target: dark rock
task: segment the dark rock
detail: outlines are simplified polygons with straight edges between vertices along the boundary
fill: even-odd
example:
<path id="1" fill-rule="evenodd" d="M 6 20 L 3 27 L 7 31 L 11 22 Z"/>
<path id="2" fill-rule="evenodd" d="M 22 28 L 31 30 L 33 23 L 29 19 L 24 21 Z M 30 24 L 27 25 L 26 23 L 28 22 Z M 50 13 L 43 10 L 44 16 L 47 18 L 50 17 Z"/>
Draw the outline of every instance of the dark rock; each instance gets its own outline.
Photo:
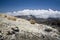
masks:
<path id="1" fill-rule="evenodd" d="M 46 28 L 45 31 L 47 32 L 51 32 L 53 30 L 49 28 Z"/>

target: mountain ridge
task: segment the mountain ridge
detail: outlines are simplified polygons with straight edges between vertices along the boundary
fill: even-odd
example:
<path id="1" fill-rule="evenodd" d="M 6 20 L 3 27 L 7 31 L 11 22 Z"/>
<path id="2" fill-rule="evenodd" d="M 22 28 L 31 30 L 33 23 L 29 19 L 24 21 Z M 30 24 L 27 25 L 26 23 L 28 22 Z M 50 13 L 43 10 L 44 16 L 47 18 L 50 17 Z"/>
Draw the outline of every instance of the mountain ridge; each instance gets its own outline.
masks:
<path id="1" fill-rule="evenodd" d="M 2 39 L 9 40 L 13 39 L 18 40 L 49 40 L 47 39 L 52 40 L 54 39 L 55 40 L 60 40 L 60 35 L 57 33 L 59 33 L 58 30 L 46 25 L 35 23 L 36 24 L 32 24 L 27 20 L 23 19 L 14 17 L 15 16 L 3 15 L 2 14 L 2 18 L 0 15 L 0 29 L 3 33 L 2 37 L 5 37 Z M 19 31 L 15 31 L 17 30 L 17 27 Z M 10 33 L 13 31 L 13 34 Z M 8 19 L 9 16 L 10 19 Z M 6 34 L 9 33 L 9 35 Z M 7 17 L 6 18 L 6 16 L 7 16 Z M 16 19 L 15 20 L 15 18 L 16 18 Z M 1 32 L 1 34 L 2 34 L 2 33 Z M 56 35 L 56 36 L 55 37 L 55 35 Z"/>

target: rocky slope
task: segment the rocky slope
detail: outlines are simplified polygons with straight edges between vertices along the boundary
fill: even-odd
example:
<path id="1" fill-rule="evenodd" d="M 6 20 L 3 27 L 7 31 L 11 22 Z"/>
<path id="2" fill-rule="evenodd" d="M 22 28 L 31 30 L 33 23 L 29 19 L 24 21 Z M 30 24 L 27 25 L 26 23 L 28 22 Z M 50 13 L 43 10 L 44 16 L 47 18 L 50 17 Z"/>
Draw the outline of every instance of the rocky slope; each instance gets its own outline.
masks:
<path id="1" fill-rule="evenodd" d="M 3 40 L 1 39 L 6 40 L 60 40 L 60 36 L 58 30 L 46 25 L 40 24 L 34 23 L 36 24 L 32 24 L 28 21 L 24 19 L 18 18 L 12 16 L 1 14 L 0 15 L 0 40 Z"/>

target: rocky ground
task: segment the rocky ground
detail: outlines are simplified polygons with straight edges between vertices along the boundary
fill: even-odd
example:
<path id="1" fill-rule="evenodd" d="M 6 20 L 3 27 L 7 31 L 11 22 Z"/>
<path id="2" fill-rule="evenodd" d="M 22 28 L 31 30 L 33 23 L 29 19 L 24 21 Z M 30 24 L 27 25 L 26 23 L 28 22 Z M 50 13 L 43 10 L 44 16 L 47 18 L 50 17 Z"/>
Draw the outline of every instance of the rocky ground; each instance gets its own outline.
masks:
<path id="1" fill-rule="evenodd" d="M 35 24 L 32 24 L 28 21 L 24 19 L 21 19 L 21 18 L 16 18 L 12 16 L 0 15 L 0 40 L 60 40 L 60 36 L 58 30 L 46 25 L 43 25 L 43 24 L 37 24 L 36 22 Z M 10 18 L 9 17 L 10 17 Z M 8 18 L 9 18 L 9 19 Z"/>

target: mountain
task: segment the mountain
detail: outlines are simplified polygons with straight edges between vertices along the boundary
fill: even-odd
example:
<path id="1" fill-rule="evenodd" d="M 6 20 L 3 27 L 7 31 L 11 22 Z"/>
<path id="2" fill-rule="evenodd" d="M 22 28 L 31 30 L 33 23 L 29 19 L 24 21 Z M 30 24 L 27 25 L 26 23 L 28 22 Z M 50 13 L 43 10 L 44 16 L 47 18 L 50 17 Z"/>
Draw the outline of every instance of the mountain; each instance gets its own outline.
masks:
<path id="1" fill-rule="evenodd" d="M 32 15 L 16 15 L 18 16 L 14 16 L 16 17 L 25 19 L 29 21 L 31 20 L 31 19 L 36 21 L 36 23 L 41 24 L 49 25 L 54 28 L 58 29 L 60 31 L 59 27 L 60 29 L 60 18 L 58 17 L 53 17 L 43 18 L 39 17 L 41 18 L 37 17 L 39 18 L 35 17 L 39 15 L 34 15 L 36 16 Z"/>
<path id="2" fill-rule="evenodd" d="M 23 19 L 30 20 L 31 19 L 35 20 L 38 23 L 40 24 L 40 23 L 43 23 L 44 24 L 45 23 L 45 24 L 49 24 L 49 25 L 57 25 L 58 26 L 60 25 L 60 23 L 57 22 L 60 21 L 60 18 L 57 17 L 55 18 L 55 17 L 41 18 L 41 17 L 40 18 L 37 18 L 36 16 L 33 15 L 18 15 L 14 17 L 23 18 Z M 53 24 L 56 23 L 56 24 Z M 38 16 L 38 15 L 37 15 Z"/>
<path id="3" fill-rule="evenodd" d="M 13 16 L 2 14 L 0 14 L 0 39 L 3 40 L 60 40 L 60 35 L 58 30 L 54 28 L 53 28 L 50 26 L 42 24 L 38 24 L 38 23 L 31 24 L 31 22 L 25 19 L 19 18 Z M 32 20 L 32 22 L 33 22 L 33 21 Z"/>

